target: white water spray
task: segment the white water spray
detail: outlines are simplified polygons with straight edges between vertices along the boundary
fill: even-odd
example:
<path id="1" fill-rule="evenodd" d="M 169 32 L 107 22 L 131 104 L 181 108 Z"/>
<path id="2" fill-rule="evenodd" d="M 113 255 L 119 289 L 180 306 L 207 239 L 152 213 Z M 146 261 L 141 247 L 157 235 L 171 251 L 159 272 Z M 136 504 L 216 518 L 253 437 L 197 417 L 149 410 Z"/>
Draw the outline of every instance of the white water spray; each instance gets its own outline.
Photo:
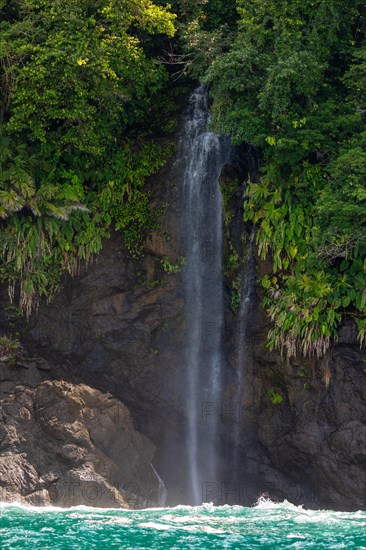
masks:
<path id="1" fill-rule="evenodd" d="M 188 424 L 185 443 L 188 455 L 189 484 L 188 493 L 192 504 L 202 504 L 204 484 L 218 482 L 219 410 L 222 390 L 222 338 L 224 318 L 223 297 L 222 250 L 223 229 L 222 200 L 220 190 L 220 177 L 223 166 L 228 163 L 232 147 L 228 138 L 219 136 L 209 131 L 208 94 L 205 86 L 201 86 L 190 96 L 190 103 L 184 122 L 184 129 L 180 144 L 180 156 L 183 161 L 181 190 L 182 194 L 182 231 L 186 264 L 184 271 L 184 288 L 186 319 L 186 338 L 184 359 L 186 384 L 185 393 Z"/>

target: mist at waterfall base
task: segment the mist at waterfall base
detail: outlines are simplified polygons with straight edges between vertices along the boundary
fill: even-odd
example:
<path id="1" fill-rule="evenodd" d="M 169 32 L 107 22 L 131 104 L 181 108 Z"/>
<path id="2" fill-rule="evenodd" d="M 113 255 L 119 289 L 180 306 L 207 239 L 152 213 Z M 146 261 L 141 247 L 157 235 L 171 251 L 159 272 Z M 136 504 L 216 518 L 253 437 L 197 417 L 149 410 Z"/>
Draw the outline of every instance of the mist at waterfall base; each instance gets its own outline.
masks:
<path id="1" fill-rule="evenodd" d="M 226 505 L 218 507 L 208 504 L 197 507 L 182 506 L 169 509 L 155 509 L 135 511 L 109 510 L 80 507 L 66 510 L 43 508 L 28 508 L 7 504 L 0 507 L 0 546 L 3 550 L 12 549 L 42 550 L 103 549 L 196 549 L 278 549 L 366 549 L 366 512 L 345 513 L 328 511 L 309 511 L 288 503 L 274 504 L 269 501 L 263 501 L 253 508 Z"/>

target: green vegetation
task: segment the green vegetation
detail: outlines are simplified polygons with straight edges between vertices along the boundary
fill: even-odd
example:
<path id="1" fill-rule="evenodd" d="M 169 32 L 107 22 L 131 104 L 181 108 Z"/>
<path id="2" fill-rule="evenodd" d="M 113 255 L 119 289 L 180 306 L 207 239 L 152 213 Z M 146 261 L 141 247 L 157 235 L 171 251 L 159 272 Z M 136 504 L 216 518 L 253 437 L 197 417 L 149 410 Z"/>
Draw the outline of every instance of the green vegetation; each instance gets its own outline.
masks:
<path id="1" fill-rule="evenodd" d="M 272 404 L 276 405 L 280 405 L 283 401 L 283 397 L 281 393 L 279 393 L 276 389 L 271 387 L 268 391 L 268 396 Z"/>
<path id="2" fill-rule="evenodd" d="M 175 274 L 180 273 L 182 269 L 186 262 L 185 258 L 184 257 L 180 257 L 175 261 L 177 262 L 172 262 L 169 257 L 165 256 L 160 261 L 162 265 L 163 269 L 164 272 L 168 274 Z"/>
<path id="3" fill-rule="evenodd" d="M 245 262 L 242 261 L 231 240 L 230 231 L 227 229 L 225 233 L 228 250 L 224 257 L 224 273 L 229 285 L 231 297 L 231 307 L 234 313 L 238 311 L 241 301 L 241 274 L 242 270 L 245 266 Z"/>
<path id="4" fill-rule="evenodd" d="M 1 235 L 0 282 L 8 282 L 11 298 L 19 286 L 19 306 L 28 316 L 43 296 L 50 299 L 58 288 L 63 272 L 76 273 L 81 261 L 89 262 L 113 227 L 124 232 L 125 244 L 134 259 L 140 258 L 145 232 L 156 228 L 161 210 L 151 210 L 143 185 L 147 177 L 159 169 L 172 151 L 164 137 L 174 126 L 174 81 L 188 77 L 204 79 L 212 88 L 213 128 L 230 134 L 235 143 L 251 142 L 263 156 L 260 179 L 248 185 L 244 219 L 256 225 L 259 256 L 272 259 L 273 271 L 263 278 L 264 302 L 274 326 L 269 333 L 269 347 L 281 349 L 286 354 L 324 355 L 344 319 L 351 316 L 357 324 L 361 344 L 366 338 L 366 22 L 364 1 L 358 0 L 273 1 L 269 0 L 173 0 L 168 7 L 163 0 L 102 0 L 98 3 L 87 0 L 0 0 L 0 229 Z M 238 260 L 231 249 L 225 269 L 233 275 L 233 309 L 238 305 Z M 235 186 L 224 188 L 225 222 L 230 225 L 230 198 Z M 162 268 L 172 274 L 182 267 L 163 257 Z"/>
<path id="5" fill-rule="evenodd" d="M 269 347 L 282 349 L 289 357 L 298 353 L 324 355 L 345 316 L 353 317 L 358 325 L 360 343 L 366 339 L 366 159 L 365 146 L 366 22 L 363 2 L 327 0 L 277 2 L 273 0 L 238 0 L 238 20 L 235 40 L 229 50 L 216 58 L 206 74 L 206 81 L 212 86 L 214 122 L 216 130 L 230 133 L 237 144 L 247 140 L 260 149 L 263 158 L 261 180 L 248 186 L 245 219 L 256 223 L 259 256 L 273 259 L 273 271 L 261 281 L 266 294 L 265 304 L 274 327 L 269 334 Z"/>
<path id="6" fill-rule="evenodd" d="M 58 287 L 63 272 L 76 273 L 80 260 L 89 261 L 100 249 L 112 226 L 124 231 L 127 246 L 135 258 L 139 253 L 143 232 L 155 227 L 158 213 L 151 213 L 148 207 L 148 197 L 141 188 L 144 180 L 164 163 L 166 154 L 163 147 L 152 141 L 152 135 L 165 123 L 160 111 L 168 111 L 169 96 L 161 97 L 159 92 L 168 79 L 167 72 L 154 58 L 153 51 L 156 44 L 174 35 L 173 16 L 165 8 L 154 5 L 150 0 L 103 0 L 97 3 L 86 0 L 14 0 L 0 3 L 0 225 L 2 244 L 2 255 L 0 263 L 0 281 L 8 281 L 10 296 L 14 298 L 14 286 L 19 283 L 21 309 L 28 315 L 37 306 L 40 296 L 51 298 Z"/>
<path id="7" fill-rule="evenodd" d="M 0 336 L 0 362 L 7 362 L 14 363 L 16 358 L 21 352 L 21 346 L 19 341 L 6 336 Z"/>

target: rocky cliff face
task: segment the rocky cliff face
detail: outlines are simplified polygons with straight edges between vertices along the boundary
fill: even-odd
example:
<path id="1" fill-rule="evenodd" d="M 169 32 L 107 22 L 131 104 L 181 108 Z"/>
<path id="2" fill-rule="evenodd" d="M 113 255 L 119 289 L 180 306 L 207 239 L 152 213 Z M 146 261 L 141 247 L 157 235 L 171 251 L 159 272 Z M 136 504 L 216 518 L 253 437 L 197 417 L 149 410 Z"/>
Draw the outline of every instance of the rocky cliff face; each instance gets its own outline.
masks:
<path id="1" fill-rule="evenodd" d="M 351 324 L 342 328 L 339 339 L 322 363 L 299 359 L 284 360 L 277 354 L 269 352 L 264 348 L 266 329 L 264 322 L 262 328 L 253 336 L 252 365 L 248 382 L 254 389 L 247 408 L 249 421 L 253 423 L 255 434 L 254 446 L 246 453 L 246 468 L 259 474 L 260 492 L 276 498 L 285 498 L 297 504 L 304 504 L 314 509 L 325 508 L 347 510 L 366 509 L 366 388 L 365 351 L 360 349 L 355 328 Z"/>
<path id="2" fill-rule="evenodd" d="M 35 505 L 53 505 L 64 506 L 81 505 L 105 507 L 140 507 L 159 504 L 158 498 L 160 482 L 151 464 L 155 449 L 152 443 L 144 436 L 135 430 L 127 407 L 109 394 L 103 393 L 84 384 L 72 384 L 64 381 L 44 379 L 45 374 L 51 367 L 43 360 L 35 359 L 34 361 L 11 364 L 2 363 L 0 369 L 1 384 L 0 473 L 0 501 L 12 500 Z"/>
<path id="3" fill-rule="evenodd" d="M 108 506 L 142 506 L 157 503 L 162 489 L 151 461 L 168 489 L 168 504 L 184 503 L 185 471 L 183 435 L 186 428 L 185 399 L 181 361 L 186 332 L 180 274 L 165 274 L 161 261 L 166 255 L 173 262 L 180 256 L 179 213 L 180 203 L 175 168 L 168 167 L 150 182 L 153 204 L 169 203 L 159 230 L 147 237 L 143 259 L 138 263 L 132 262 L 124 249 L 122 236 L 115 233 L 93 265 L 82 269 L 78 277 L 65 280 L 64 287 L 51 305 L 42 304 L 37 315 L 21 328 L 23 342 L 29 353 L 42 357 L 50 369 L 41 372 L 34 366 L 34 375 L 1 365 L 3 428 L 0 451 L 4 498 L 65 505 L 84 503 L 90 483 L 101 497 L 89 504 Z M 257 293 L 253 290 L 247 313 L 246 346 L 239 363 L 237 348 L 238 318 L 232 311 L 227 288 L 225 343 L 227 359 L 225 382 L 227 388 L 221 404 L 214 409 L 202 399 L 201 429 L 203 434 L 211 415 L 221 415 L 221 479 L 211 480 L 202 488 L 204 500 L 251 504 L 262 494 L 317 508 L 352 509 L 365 508 L 366 480 L 366 355 L 359 347 L 352 327 L 344 327 L 339 340 L 322 364 L 301 360 L 284 361 L 277 353 L 269 353 L 265 346 L 268 326 Z M 76 493 L 70 496 L 63 488 L 77 485 Z M 68 410 L 70 406 L 76 411 L 70 423 Z"/>

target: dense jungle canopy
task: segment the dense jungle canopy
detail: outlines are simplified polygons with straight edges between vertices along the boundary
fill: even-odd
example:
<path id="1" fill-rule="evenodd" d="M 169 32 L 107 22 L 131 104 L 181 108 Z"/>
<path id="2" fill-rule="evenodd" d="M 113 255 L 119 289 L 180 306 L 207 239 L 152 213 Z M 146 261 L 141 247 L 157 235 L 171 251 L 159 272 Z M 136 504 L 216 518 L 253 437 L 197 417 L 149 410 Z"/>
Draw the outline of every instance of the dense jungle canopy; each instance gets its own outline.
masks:
<path id="1" fill-rule="evenodd" d="M 234 143 L 249 142 L 258 148 L 262 166 L 256 182 L 248 182 L 243 218 L 255 226 L 259 257 L 272 259 L 273 271 L 262 279 L 265 305 L 273 324 L 268 343 L 290 355 L 299 353 L 323 355 L 346 317 L 356 320 L 361 344 L 366 338 L 366 5 L 359 0 L 176 0 L 170 3 L 145 0 L 0 0 L 0 222 L 1 240 L 0 281 L 9 284 L 10 295 L 18 294 L 21 311 L 29 315 L 42 296 L 50 299 L 59 286 L 63 272 L 75 273 L 81 260 L 89 261 L 113 228 L 123 231 L 130 254 L 138 260 L 145 232 L 157 226 L 159 211 L 149 209 L 149 197 L 143 186 L 147 177 L 157 171 L 172 153 L 171 135 L 177 98 L 197 80 L 205 81 L 211 89 L 214 131 L 230 134 Z"/>

